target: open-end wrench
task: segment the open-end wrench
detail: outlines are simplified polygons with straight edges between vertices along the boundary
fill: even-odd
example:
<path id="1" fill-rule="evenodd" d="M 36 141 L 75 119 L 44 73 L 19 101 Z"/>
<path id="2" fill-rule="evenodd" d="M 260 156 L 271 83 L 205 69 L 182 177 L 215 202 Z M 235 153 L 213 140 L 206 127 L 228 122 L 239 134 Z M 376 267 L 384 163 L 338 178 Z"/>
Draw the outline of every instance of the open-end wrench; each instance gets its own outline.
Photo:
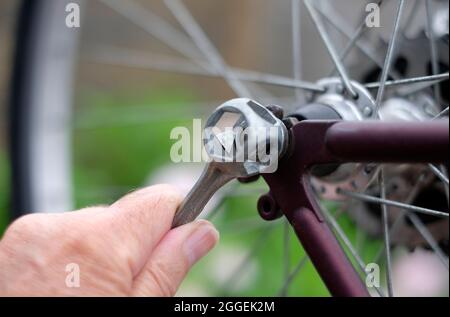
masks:
<path id="1" fill-rule="evenodd" d="M 284 123 L 265 107 L 254 101 L 246 98 L 240 98 L 231 100 L 218 107 L 208 120 L 206 124 L 203 139 L 205 148 L 210 160 L 202 174 L 177 210 L 172 227 L 176 227 L 192 221 L 200 214 L 207 203 L 217 190 L 233 179 L 251 177 L 263 173 L 268 173 L 276 171 L 278 160 L 286 150 L 288 141 L 288 133 Z"/>

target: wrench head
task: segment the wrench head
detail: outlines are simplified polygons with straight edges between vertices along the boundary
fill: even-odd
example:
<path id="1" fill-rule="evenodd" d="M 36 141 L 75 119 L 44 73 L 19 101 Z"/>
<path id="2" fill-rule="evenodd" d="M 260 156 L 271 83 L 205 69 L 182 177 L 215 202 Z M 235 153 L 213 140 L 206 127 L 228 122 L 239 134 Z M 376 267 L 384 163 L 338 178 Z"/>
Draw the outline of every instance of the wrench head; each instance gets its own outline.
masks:
<path id="1" fill-rule="evenodd" d="M 205 149 L 212 161 L 224 164 L 222 169 L 233 170 L 236 177 L 247 177 L 263 173 L 274 173 L 278 166 L 278 161 L 287 148 L 288 132 L 283 122 L 277 118 L 266 108 L 255 101 L 245 98 L 239 98 L 228 101 L 217 108 L 207 121 L 204 132 L 204 141 Z"/>

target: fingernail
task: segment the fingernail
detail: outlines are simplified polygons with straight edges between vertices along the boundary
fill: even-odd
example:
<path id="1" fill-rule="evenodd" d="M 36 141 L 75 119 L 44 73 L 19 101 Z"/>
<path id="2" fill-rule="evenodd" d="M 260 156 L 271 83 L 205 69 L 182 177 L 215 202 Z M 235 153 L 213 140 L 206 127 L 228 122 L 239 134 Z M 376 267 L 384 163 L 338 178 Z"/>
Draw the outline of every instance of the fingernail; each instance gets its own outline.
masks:
<path id="1" fill-rule="evenodd" d="M 194 264 L 214 247 L 217 242 L 219 238 L 219 234 L 212 224 L 206 221 L 202 220 L 198 220 L 195 224 L 197 225 L 196 228 L 187 239 L 184 244 L 184 250 L 186 253 L 189 260 L 189 264 L 192 266 Z"/>

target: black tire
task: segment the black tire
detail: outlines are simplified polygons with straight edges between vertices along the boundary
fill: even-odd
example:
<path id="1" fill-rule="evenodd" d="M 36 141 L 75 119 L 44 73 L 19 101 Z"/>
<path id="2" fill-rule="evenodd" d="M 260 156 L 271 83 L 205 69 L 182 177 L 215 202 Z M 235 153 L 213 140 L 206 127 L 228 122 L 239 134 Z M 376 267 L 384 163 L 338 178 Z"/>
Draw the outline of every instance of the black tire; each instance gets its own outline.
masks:
<path id="1" fill-rule="evenodd" d="M 28 178 L 29 172 L 27 167 L 31 166 L 26 161 L 30 159 L 29 147 L 28 144 L 29 140 L 28 136 L 29 132 L 27 128 L 29 120 L 28 114 L 30 104 L 27 99 L 27 92 L 29 84 L 27 81 L 27 74 L 31 71 L 33 66 L 31 62 L 30 56 L 34 43 L 37 20 L 39 19 L 39 8 L 40 0 L 26 0 L 22 2 L 19 12 L 16 30 L 14 60 L 11 85 L 11 89 L 9 113 L 9 137 L 11 172 L 11 218 L 14 219 L 25 214 L 27 210 L 31 210 L 30 188 L 29 187 L 30 183 Z"/>
<path id="2" fill-rule="evenodd" d="M 42 175 L 46 175 L 50 167 L 46 169 L 40 167 L 47 158 L 44 153 L 50 153 L 43 144 L 48 145 L 44 142 L 36 142 L 43 131 L 48 126 L 49 121 L 58 123 L 60 127 L 56 133 L 61 133 L 62 129 L 69 129 L 69 125 L 63 127 L 66 122 L 64 115 L 71 112 L 71 101 L 73 66 L 76 61 L 76 53 L 79 32 L 70 30 L 65 25 L 65 5 L 71 1 L 35 0 L 23 0 L 19 11 L 16 32 L 16 40 L 11 85 L 11 90 L 9 109 L 9 138 L 11 169 L 11 218 L 14 219 L 28 213 L 49 210 L 42 203 L 45 190 L 41 188 Z M 62 117 L 60 111 L 52 111 L 59 106 L 64 109 Z M 70 188 L 70 184 L 62 187 Z M 62 149 L 65 155 L 66 150 Z"/>

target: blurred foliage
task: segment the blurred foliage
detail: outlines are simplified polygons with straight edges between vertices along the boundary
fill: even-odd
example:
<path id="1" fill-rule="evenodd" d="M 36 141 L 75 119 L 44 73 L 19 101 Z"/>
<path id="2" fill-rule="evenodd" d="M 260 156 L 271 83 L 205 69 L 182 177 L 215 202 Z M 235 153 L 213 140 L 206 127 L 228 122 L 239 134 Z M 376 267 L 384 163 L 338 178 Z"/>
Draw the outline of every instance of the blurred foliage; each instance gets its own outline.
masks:
<path id="1" fill-rule="evenodd" d="M 191 120 L 185 114 L 184 118 L 177 109 L 192 98 L 186 92 L 173 92 L 169 94 L 161 93 L 153 94 L 149 97 L 135 98 L 135 100 L 100 95 L 90 96 L 85 102 L 88 106 L 84 107 L 77 115 L 80 126 L 75 128 L 74 141 L 74 162 L 75 194 L 78 207 L 99 203 L 108 203 L 129 191 L 143 185 L 150 174 L 159 167 L 170 161 L 169 155 L 171 144 L 169 136 L 172 128 L 176 126 L 190 126 Z M 163 119 L 157 120 L 163 112 L 168 114 Z"/>

